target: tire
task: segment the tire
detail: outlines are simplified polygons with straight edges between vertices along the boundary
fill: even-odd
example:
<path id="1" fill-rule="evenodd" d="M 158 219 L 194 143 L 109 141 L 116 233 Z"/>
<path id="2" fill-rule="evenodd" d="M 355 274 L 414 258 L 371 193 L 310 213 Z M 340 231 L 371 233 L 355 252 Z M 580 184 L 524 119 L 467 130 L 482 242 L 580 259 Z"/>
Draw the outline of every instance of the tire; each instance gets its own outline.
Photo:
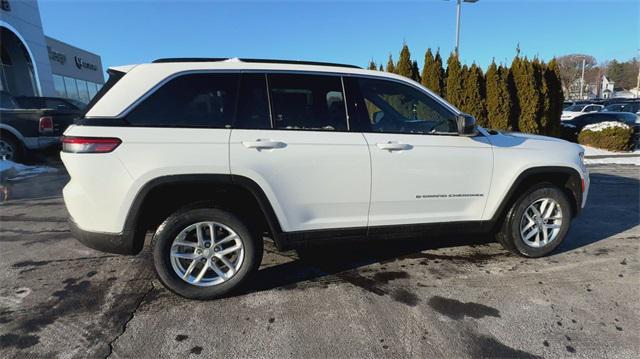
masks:
<path id="1" fill-rule="evenodd" d="M 210 208 L 196 208 L 176 211 L 159 226 L 152 239 L 152 251 L 155 270 L 159 280 L 172 292 L 189 299 L 206 300 L 224 296 L 240 288 L 256 272 L 261 262 L 263 251 L 262 238 L 255 233 L 241 220 L 232 213 L 220 209 Z M 206 242 L 211 240 L 209 225 L 211 222 L 217 237 L 208 248 Z M 221 256 L 227 260 L 226 265 L 219 254 L 237 247 L 242 248 Z M 197 239 L 198 225 L 201 229 L 202 243 Z M 199 281 L 198 276 L 206 265 L 207 268 Z M 228 240 L 234 233 L 238 239 Z M 177 259 L 177 255 L 190 257 Z M 181 279 L 185 274 L 187 279 Z M 189 245 L 175 245 L 177 243 Z M 178 236 L 182 236 L 179 241 Z"/>
<path id="2" fill-rule="evenodd" d="M 530 188 L 527 192 L 517 199 L 507 213 L 501 226 L 496 235 L 496 239 L 506 250 L 522 256 L 535 258 L 546 256 L 554 250 L 562 243 L 569 229 L 572 216 L 570 203 L 565 193 L 555 185 L 548 183 L 543 183 Z M 547 235 L 545 241 L 545 231 Z"/>
<path id="3" fill-rule="evenodd" d="M 22 160 L 22 148 L 19 141 L 12 135 L 9 135 L 3 132 L 0 137 L 0 160 L 4 159 L 13 161 L 18 162 Z"/>

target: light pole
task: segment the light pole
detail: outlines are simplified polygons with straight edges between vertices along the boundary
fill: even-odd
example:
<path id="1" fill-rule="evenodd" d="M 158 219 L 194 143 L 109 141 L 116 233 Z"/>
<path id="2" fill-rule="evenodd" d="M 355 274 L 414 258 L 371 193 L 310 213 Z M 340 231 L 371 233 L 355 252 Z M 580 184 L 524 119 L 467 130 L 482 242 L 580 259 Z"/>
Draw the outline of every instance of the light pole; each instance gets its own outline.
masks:
<path id="1" fill-rule="evenodd" d="M 640 95 L 640 61 L 638 61 L 638 78 L 636 81 L 636 98 L 640 97 L 640 96 L 637 95 Z M 638 54 L 640 54 L 640 49 L 638 49 Z M 640 58 L 637 59 L 640 60 Z"/>
<path id="2" fill-rule="evenodd" d="M 460 27 L 461 4 L 463 2 L 470 3 L 474 3 L 478 1 L 479 0 L 457 0 L 456 13 L 456 33 L 455 52 L 456 56 L 459 56 L 459 47 Z"/>
<path id="3" fill-rule="evenodd" d="M 585 67 L 586 57 L 582 57 L 582 68 L 580 86 L 580 98 L 582 101 L 583 97 L 584 79 Z"/>

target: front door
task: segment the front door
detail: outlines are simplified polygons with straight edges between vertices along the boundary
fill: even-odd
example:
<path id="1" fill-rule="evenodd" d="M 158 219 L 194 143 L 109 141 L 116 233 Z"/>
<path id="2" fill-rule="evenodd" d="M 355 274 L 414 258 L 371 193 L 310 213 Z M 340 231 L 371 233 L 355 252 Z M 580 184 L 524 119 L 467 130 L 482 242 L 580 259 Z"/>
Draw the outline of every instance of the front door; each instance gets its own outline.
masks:
<path id="1" fill-rule="evenodd" d="M 417 88 L 397 81 L 362 78 L 349 80 L 347 96 L 353 89 L 357 96 L 356 100 L 365 111 L 358 111 L 361 120 L 358 127 L 364 134 L 370 150 L 372 166 L 372 187 L 369 226 L 466 221 L 477 221 L 481 220 L 491 181 L 493 155 L 489 140 L 481 135 L 474 137 L 458 136 L 455 113 L 425 92 Z"/>

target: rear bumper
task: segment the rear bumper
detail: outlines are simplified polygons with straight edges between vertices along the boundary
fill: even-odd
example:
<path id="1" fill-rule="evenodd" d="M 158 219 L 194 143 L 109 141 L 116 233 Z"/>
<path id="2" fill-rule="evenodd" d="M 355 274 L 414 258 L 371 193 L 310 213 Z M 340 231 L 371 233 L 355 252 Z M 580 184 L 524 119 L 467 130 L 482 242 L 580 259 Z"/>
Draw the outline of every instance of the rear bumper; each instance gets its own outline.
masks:
<path id="1" fill-rule="evenodd" d="M 119 254 L 132 255 L 136 254 L 141 250 L 135 244 L 133 231 L 124 231 L 121 233 L 107 233 L 87 231 L 80 228 L 69 215 L 68 222 L 72 236 L 87 247 L 104 252 Z"/>
<path id="2" fill-rule="evenodd" d="M 25 146 L 29 149 L 33 150 L 42 149 L 54 146 L 60 144 L 60 136 L 43 136 L 41 137 L 24 137 L 23 141 Z"/>

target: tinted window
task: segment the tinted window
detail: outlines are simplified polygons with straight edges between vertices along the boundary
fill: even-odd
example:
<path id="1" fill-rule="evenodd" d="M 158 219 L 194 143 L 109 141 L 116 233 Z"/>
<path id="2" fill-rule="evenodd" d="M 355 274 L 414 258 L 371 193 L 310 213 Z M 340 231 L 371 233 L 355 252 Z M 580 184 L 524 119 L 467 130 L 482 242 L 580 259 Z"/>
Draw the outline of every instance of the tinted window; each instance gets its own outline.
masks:
<path id="1" fill-rule="evenodd" d="M 64 110 L 78 110 L 78 107 L 67 102 L 59 99 L 47 99 L 46 102 L 46 108 Z"/>
<path id="2" fill-rule="evenodd" d="M 432 133 L 458 133 L 454 114 L 438 103 L 433 98 L 413 87 L 392 81 L 373 79 L 358 79 L 358 86 L 366 111 L 359 111 L 360 116 L 365 116 L 365 120 L 357 127 L 364 127 L 363 131 L 394 133 L 413 133 L 417 134 Z"/>
<path id="3" fill-rule="evenodd" d="M 584 106 L 582 105 L 572 105 L 567 107 L 563 110 L 567 111 L 571 111 L 580 112 Z"/>
<path id="4" fill-rule="evenodd" d="M 168 127 L 172 126 L 179 127 L 206 127 L 221 128 L 231 125 L 234 116 L 235 104 L 239 74 L 189 74 L 172 79 L 152 94 L 140 104 L 127 116 L 127 120 L 134 125 Z"/>
<path id="5" fill-rule="evenodd" d="M 1 93 L 0 94 L 0 108 L 10 109 L 14 109 L 18 107 L 18 106 L 12 97 L 7 92 L 3 92 Z"/>
<path id="6" fill-rule="evenodd" d="M 237 118 L 234 128 L 255 129 L 266 129 L 271 128 L 271 122 L 269 112 L 269 107 L 265 74 L 243 74 L 241 82 Z"/>
<path id="7" fill-rule="evenodd" d="M 330 130 L 347 131 L 346 115 L 342 85 L 340 77 L 332 76 L 289 74 L 268 74 L 274 128 L 283 129 Z"/>
<path id="8" fill-rule="evenodd" d="M 67 96 L 65 86 L 64 80 L 61 76 L 57 75 L 53 75 L 54 86 L 57 96 L 65 97 Z"/>

